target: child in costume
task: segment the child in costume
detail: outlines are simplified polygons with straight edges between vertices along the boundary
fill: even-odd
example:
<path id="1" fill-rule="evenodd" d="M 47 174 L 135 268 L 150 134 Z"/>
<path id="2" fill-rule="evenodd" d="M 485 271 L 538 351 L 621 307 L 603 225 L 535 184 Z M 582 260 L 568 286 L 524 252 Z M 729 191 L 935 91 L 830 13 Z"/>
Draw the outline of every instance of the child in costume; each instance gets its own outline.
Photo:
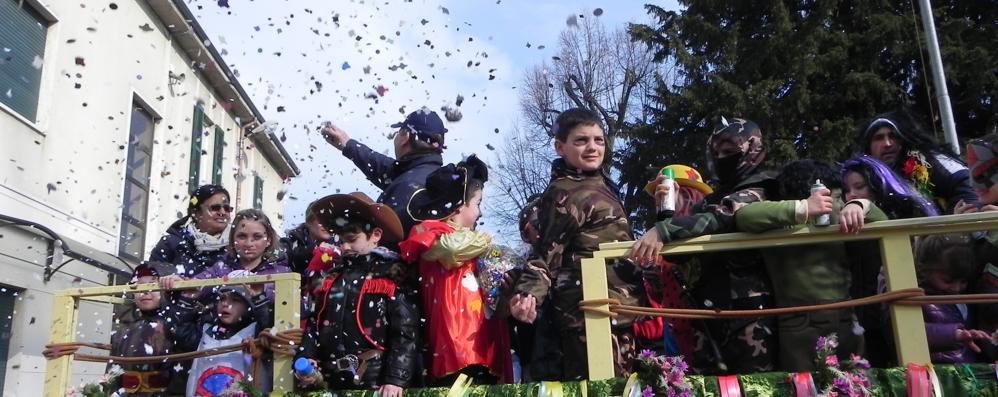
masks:
<path id="1" fill-rule="evenodd" d="M 329 195 L 313 203 L 313 209 L 323 225 L 329 225 L 330 231 L 336 235 L 336 244 L 341 255 L 330 255 L 331 251 L 320 250 L 310 266 L 316 275 L 311 283 L 313 300 L 312 313 L 298 358 L 307 357 L 322 374 L 329 387 L 334 390 L 377 389 L 380 397 L 398 397 L 414 378 L 419 314 L 412 300 L 416 292 L 408 283 L 406 267 L 395 253 L 383 247 L 381 243 L 399 241 L 402 236 L 401 221 L 389 206 L 375 202 L 362 193 Z M 309 389 L 314 378 L 298 377 L 300 388 Z"/>
<path id="2" fill-rule="evenodd" d="M 554 147 L 559 157 L 553 161 L 550 182 L 538 204 L 539 239 L 534 248 L 540 259 L 527 269 L 514 288 L 517 295 L 510 299 L 510 311 L 514 318 L 528 322 L 535 318 L 537 309 L 549 301 L 554 310 L 544 314 L 556 316 L 553 321 L 557 327 L 563 355 L 561 379 L 579 380 L 587 378 L 588 364 L 583 316 L 579 304 L 582 299 L 582 259 L 593 256 L 600 243 L 633 240 L 627 214 L 618 195 L 619 189 L 604 170 L 606 142 L 601 118 L 592 111 L 576 108 L 563 111 L 556 120 Z M 629 260 L 616 260 L 606 264 L 610 297 L 628 305 L 643 305 L 643 296 L 641 274 Z M 630 361 L 636 356 L 632 324 L 633 316 L 623 315 L 615 318 L 613 329 L 616 376 L 629 376 Z"/>
<path id="3" fill-rule="evenodd" d="M 812 160 L 799 160 L 785 166 L 779 177 L 778 198 L 786 201 L 766 201 L 748 204 L 735 212 L 736 224 L 741 231 L 760 232 L 805 224 L 813 224 L 818 216 L 829 214 L 833 224 L 843 233 L 858 233 L 867 221 L 887 220 L 886 215 L 868 200 L 860 199 L 841 202 L 839 193 L 838 168 L 829 163 Z M 775 303 L 778 307 L 801 306 L 838 302 L 850 299 L 851 276 L 850 265 L 851 256 L 843 242 L 827 243 L 765 248 L 761 250 L 774 288 Z M 807 347 L 813 346 L 818 337 L 838 334 L 839 346 L 837 353 L 841 359 L 848 358 L 850 353 L 859 353 L 862 345 L 859 326 L 851 308 L 779 316 L 777 320 L 779 340 L 779 368 L 788 372 L 815 371 L 815 352 Z M 819 179 L 827 188 L 812 193 L 812 184 Z"/>
<path id="4" fill-rule="evenodd" d="M 976 278 L 978 270 L 973 257 L 973 248 L 971 238 L 966 235 L 953 234 L 920 236 L 916 246 L 916 268 L 920 286 L 930 295 L 964 294 L 969 284 Z M 977 354 L 982 352 L 980 347 L 990 343 L 990 335 L 985 331 L 970 328 L 973 322 L 971 309 L 965 304 L 925 304 L 922 308 L 932 363 L 971 363 L 977 361 Z"/>
<path id="5" fill-rule="evenodd" d="M 487 179 L 487 166 L 473 155 L 464 161 L 442 167 L 428 176 L 425 188 L 415 191 L 407 208 L 413 217 L 421 222 L 412 228 L 408 238 L 399 244 L 402 256 L 407 263 L 418 264 L 423 308 L 426 321 L 426 340 L 429 377 L 433 383 L 449 385 L 461 373 L 468 374 L 477 384 L 494 383 L 500 379 L 509 382 L 511 377 L 509 338 L 505 323 L 498 315 L 488 320 L 486 313 L 488 304 L 476 272 L 477 260 L 491 248 L 491 238 L 488 234 L 474 230 L 481 213 L 480 208 L 484 183 Z"/>
<path id="6" fill-rule="evenodd" d="M 272 301 L 267 298 L 262 285 L 234 286 L 222 287 L 217 293 L 212 320 L 197 325 L 193 298 L 186 294 L 176 294 L 173 312 L 176 316 L 178 330 L 177 344 L 191 350 L 207 350 L 243 342 L 256 337 L 258 333 L 272 325 Z M 264 393 L 269 393 L 272 381 L 272 361 L 264 358 L 255 363 L 251 356 L 240 350 L 227 353 L 194 359 L 187 380 L 186 396 L 218 396 L 233 388 L 241 381 L 251 381 Z"/>
<path id="7" fill-rule="evenodd" d="M 689 293 L 687 289 L 695 279 L 700 267 L 693 258 L 681 263 L 662 261 L 660 266 L 650 267 L 644 270 L 644 287 L 651 308 L 688 308 L 682 296 Z M 668 169 L 672 174 L 677 189 L 675 193 L 676 200 L 674 212 L 671 216 L 687 216 L 693 214 L 693 207 L 714 191 L 711 187 L 705 184 L 699 172 L 688 166 L 675 164 L 664 167 L 660 170 L 657 177 L 645 186 L 644 191 L 654 198 L 656 207 L 668 195 L 671 188 L 662 182 L 666 179 L 662 176 Z M 679 355 L 692 358 L 694 341 L 690 320 L 669 318 L 668 325 L 663 317 L 654 317 L 650 319 L 636 321 L 634 325 L 635 335 L 640 345 L 652 344 L 649 349 L 659 351 L 670 356 Z"/>
<path id="8" fill-rule="evenodd" d="M 842 167 L 843 194 L 846 200 L 859 199 L 871 200 L 888 215 L 889 219 L 899 219 L 928 216 L 936 216 L 940 214 L 938 208 L 923 196 L 906 181 L 880 161 L 868 155 L 859 155 L 845 162 Z"/>
<path id="9" fill-rule="evenodd" d="M 120 325 L 111 335 L 111 356 L 140 357 L 172 354 L 181 352 L 174 344 L 175 337 L 173 324 L 166 315 L 168 309 L 160 291 L 149 291 L 130 294 L 137 314 L 133 322 Z M 176 395 L 184 393 L 184 380 L 176 382 L 174 378 L 182 376 L 186 380 L 186 370 L 182 367 L 175 368 L 175 363 L 154 363 L 152 364 L 121 364 L 124 373 L 118 379 L 115 389 L 123 389 L 127 396 L 153 396 Z M 133 272 L 132 284 L 156 283 L 161 271 L 172 271 L 173 265 L 160 262 L 145 262 L 136 267 Z"/>

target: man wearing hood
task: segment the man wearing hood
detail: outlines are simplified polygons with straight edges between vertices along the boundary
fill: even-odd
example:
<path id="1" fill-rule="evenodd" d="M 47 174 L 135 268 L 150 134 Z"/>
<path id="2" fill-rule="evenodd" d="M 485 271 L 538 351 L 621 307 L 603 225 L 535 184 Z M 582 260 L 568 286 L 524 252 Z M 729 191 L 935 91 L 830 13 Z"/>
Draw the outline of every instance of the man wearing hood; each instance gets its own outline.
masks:
<path id="1" fill-rule="evenodd" d="M 954 155 L 945 152 L 944 148 L 935 141 L 912 115 L 904 111 L 894 111 L 878 115 L 861 127 L 857 141 L 862 151 L 886 164 L 915 187 L 925 198 L 939 206 L 945 213 L 950 214 L 959 201 L 969 204 L 977 204 L 979 199 L 970 183 L 970 173 L 966 165 Z"/>

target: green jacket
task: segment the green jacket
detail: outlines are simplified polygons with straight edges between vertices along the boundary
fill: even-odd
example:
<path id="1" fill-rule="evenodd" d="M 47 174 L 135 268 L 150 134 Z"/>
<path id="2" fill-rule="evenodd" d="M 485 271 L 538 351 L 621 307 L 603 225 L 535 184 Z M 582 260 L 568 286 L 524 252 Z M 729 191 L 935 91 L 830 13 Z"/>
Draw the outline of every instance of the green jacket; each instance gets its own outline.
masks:
<path id="1" fill-rule="evenodd" d="M 790 306 L 834 302 L 848 299 L 851 280 L 848 253 L 843 242 L 827 243 L 766 248 L 762 250 L 765 264 L 774 288 L 774 295 L 777 306 Z M 767 201 L 749 204 L 739 209 L 735 215 L 737 227 L 741 231 L 756 232 L 792 227 L 802 223 L 801 215 L 797 207 L 799 200 Z M 870 222 L 888 219 L 884 212 L 868 201 L 863 201 L 864 207 L 867 211 L 865 219 Z M 837 225 L 839 211 L 844 205 L 837 197 L 831 216 L 833 225 Z"/>

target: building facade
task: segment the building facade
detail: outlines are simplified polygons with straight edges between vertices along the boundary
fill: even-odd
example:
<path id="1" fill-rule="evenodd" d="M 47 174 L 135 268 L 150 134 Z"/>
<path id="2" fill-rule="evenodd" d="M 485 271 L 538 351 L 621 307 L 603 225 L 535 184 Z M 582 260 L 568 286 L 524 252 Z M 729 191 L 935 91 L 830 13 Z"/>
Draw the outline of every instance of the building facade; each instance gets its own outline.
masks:
<path id="1" fill-rule="evenodd" d="M 279 194 L 287 180 L 299 174 L 295 164 L 274 135 L 261 126 L 263 118 L 181 0 L 122 0 L 111 2 L 78 1 L 0 0 L 0 219 L 0 361 L 0 387 L 4 396 L 39 396 L 44 379 L 45 360 L 40 353 L 48 339 L 53 291 L 125 281 L 131 267 L 146 257 L 169 224 L 185 213 L 189 191 L 203 183 L 218 183 L 230 190 L 234 208 L 261 207 L 281 230 Z M 106 343 L 113 325 L 108 304 L 82 302 L 76 339 Z M 74 381 L 88 380 L 104 372 L 104 365 L 77 363 L 73 368 Z"/>

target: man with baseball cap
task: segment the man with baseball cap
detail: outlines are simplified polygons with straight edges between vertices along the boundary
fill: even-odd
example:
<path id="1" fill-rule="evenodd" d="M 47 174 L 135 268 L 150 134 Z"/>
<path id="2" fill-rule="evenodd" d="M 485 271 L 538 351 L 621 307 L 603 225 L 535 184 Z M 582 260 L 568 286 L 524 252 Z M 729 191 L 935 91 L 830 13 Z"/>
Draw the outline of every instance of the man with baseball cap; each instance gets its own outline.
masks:
<path id="1" fill-rule="evenodd" d="M 410 228 L 417 223 L 406 210 L 410 198 L 416 190 L 422 188 L 428 174 L 441 167 L 443 163 L 441 154 L 444 147 L 444 136 L 447 130 L 438 114 L 425 107 L 409 114 L 404 121 L 391 125 L 399 130 L 392 134 L 394 144 L 395 158 L 390 157 L 374 151 L 367 146 L 349 137 L 346 132 L 327 122 L 321 131 L 327 142 L 337 148 L 361 170 L 370 181 L 383 191 L 376 202 L 386 204 L 394 210 L 401 220 L 404 232 L 408 234 Z"/>

